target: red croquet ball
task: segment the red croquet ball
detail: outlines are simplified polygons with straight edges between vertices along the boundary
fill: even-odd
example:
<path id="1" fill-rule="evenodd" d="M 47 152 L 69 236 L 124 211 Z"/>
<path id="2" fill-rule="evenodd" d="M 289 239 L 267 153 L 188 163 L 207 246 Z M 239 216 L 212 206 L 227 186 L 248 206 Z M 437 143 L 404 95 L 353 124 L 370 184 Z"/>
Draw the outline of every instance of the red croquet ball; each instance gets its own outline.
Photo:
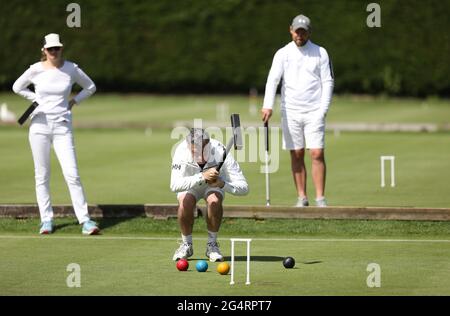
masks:
<path id="1" fill-rule="evenodd" d="M 177 261 L 176 266 L 179 271 L 187 271 L 189 267 L 189 264 L 187 260 L 185 259 L 181 259 Z"/>

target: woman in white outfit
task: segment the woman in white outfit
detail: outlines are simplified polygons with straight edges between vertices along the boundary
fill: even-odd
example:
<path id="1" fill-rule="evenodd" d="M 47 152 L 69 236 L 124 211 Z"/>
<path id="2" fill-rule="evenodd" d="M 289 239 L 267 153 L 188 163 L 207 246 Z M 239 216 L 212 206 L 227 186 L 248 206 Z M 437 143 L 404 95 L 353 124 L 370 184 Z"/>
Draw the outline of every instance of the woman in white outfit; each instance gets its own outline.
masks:
<path id="1" fill-rule="evenodd" d="M 78 171 L 72 128 L 72 118 L 71 111 L 72 107 L 93 94 L 96 89 L 94 82 L 74 63 L 66 61 L 62 58 L 63 45 L 60 41 L 59 35 L 53 33 L 45 36 L 45 40 L 43 48 L 41 61 L 30 66 L 16 81 L 13 86 L 13 91 L 33 102 L 36 101 L 39 105 L 32 114 L 29 132 L 29 138 L 35 169 L 36 193 L 41 219 L 40 234 L 48 234 L 53 232 L 53 211 L 51 202 L 49 181 L 50 177 L 50 149 L 52 144 L 62 169 L 64 177 L 68 186 L 73 206 L 78 220 L 82 227 L 82 233 L 90 235 L 98 233 L 99 229 L 94 221 L 89 218 L 88 207 Z M 69 100 L 72 86 L 75 82 L 84 89 L 73 98 Z M 30 84 L 34 86 L 34 92 L 27 88 Z"/>

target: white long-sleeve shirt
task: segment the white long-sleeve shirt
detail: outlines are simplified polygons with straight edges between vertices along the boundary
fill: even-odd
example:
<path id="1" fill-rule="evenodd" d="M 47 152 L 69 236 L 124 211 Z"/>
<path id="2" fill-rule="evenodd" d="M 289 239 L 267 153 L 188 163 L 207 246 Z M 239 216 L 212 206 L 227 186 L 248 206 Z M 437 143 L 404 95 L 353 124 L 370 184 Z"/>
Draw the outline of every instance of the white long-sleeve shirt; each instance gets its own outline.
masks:
<path id="1" fill-rule="evenodd" d="M 45 69 L 42 62 L 38 62 L 32 65 L 17 79 L 13 85 L 13 91 L 18 94 L 24 97 L 32 102 L 36 101 L 39 105 L 31 116 L 41 113 L 45 113 L 50 119 L 71 121 L 71 113 L 68 109 L 69 98 L 73 84 L 76 83 L 83 88 L 74 98 L 77 104 L 90 96 L 96 91 L 96 87 L 93 81 L 73 62 L 65 61 L 61 68 L 57 68 Z M 27 87 L 34 84 L 34 92 Z"/>
<path id="2" fill-rule="evenodd" d="M 331 101 L 334 83 L 334 78 L 331 62 L 325 49 L 313 43 L 309 40 L 304 46 L 298 47 L 293 41 L 277 51 L 273 59 L 273 61 L 266 84 L 263 108 L 272 109 L 275 101 L 277 87 L 281 79 L 283 79 L 281 91 L 281 107 L 282 111 L 290 111 L 300 113 L 304 113 L 320 109 L 325 113 L 327 112 Z"/>
<path id="3" fill-rule="evenodd" d="M 174 192 L 181 192 L 204 185 L 207 185 L 202 175 L 202 168 L 195 162 L 190 149 L 190 144 L 183 140 L 176 148 L 172 161 L 172 167 L 170 188 Z M 249 191 L 247 182 L 241 170 L 239 165 L 235 160 L 231 154 L 228 154 L 220 170 L 219 176 L 225 183 L 223 190 L 234 195 L 246 195 Z M 223 159 L 223 155 L 225 148 L 221 143 L 214 139 L 210 139 L 209 146 L 209 156 L 204 168 L 216 165 Z"/>

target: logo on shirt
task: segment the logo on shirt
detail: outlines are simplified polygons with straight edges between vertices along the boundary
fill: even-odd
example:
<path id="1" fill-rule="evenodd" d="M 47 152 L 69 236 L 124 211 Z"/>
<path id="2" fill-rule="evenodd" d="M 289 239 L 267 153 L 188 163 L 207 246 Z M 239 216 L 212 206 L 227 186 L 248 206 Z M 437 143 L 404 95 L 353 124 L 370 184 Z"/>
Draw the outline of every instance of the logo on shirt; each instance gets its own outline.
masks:
<path id="1" fill-rule="evenodd" d="M 181 165 L 177 164 L 173 164 L 172 167 L 173 170 L 181 170 Z"/>

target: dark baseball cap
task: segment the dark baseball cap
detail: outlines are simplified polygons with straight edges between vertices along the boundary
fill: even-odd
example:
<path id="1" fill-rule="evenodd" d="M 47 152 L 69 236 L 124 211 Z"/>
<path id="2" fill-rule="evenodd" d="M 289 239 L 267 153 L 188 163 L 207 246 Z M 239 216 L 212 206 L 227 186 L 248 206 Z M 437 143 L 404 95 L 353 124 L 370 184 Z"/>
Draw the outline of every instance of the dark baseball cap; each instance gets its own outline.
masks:
<path id="1" fill-rule="evenodd" d="M 309 18 L 303 15 L 297 15 L 293 20 L 291 26 L 293 30 L 294 31 L 295 31 L 300 28 L 302 28 L 308 31 L 311 29 L 311 22 Z"/>

